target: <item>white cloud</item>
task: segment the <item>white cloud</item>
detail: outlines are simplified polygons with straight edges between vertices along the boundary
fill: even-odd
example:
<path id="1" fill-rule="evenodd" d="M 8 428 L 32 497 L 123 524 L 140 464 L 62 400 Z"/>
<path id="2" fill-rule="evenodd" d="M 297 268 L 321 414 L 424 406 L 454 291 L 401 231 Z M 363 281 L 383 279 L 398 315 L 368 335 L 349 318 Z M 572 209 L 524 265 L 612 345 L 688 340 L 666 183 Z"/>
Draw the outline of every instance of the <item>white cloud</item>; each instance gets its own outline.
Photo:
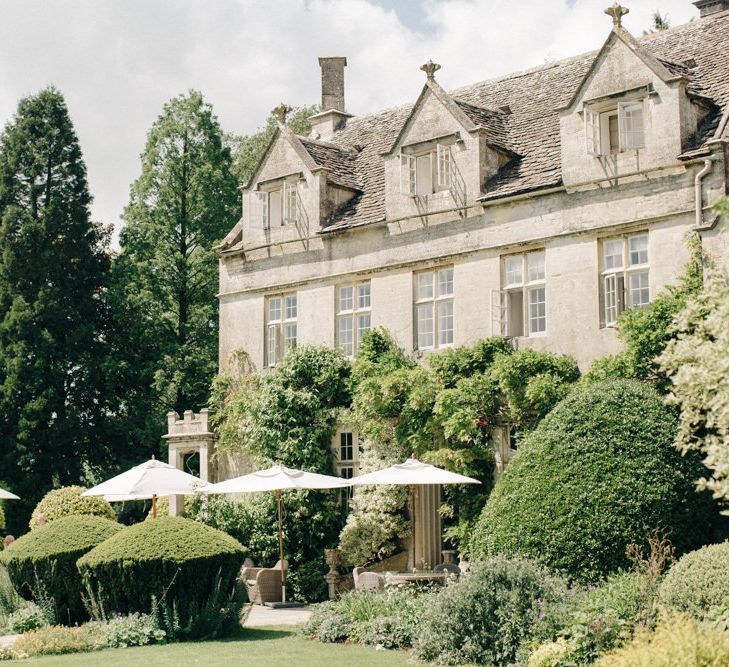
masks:
<path id="1" fill-rule="evenodd" d="M 53 82 L 65 94 L 87 161 L 96 219 L 117 224 L 132 181 L 138 174 L 139 160 L 147 132 L 166 100 L 190 88 L 200 89 L 213 104 L 225 130 L 241 133 L 253 132 L 277 103 L 309 104 L 319 101 L 318 55 L 347 55 L 346 100 L 351 113 L 365 113 L 416 98 L 424 76 L 416 68 L 429 57 L 444 65 L 438 77 L 445 87 L 454 87 L 599 48 L 610 29 L 610 19 L 601 12 L 610 0 L 421 0 L 418 26 L 404 24 L 398 17 L 414 16 L 411 0 L 7 0 L 0 0 L 0 124 L 11 118 L 19 99 Z M 638 36 L 647 25 L 658 0 L 627 2 L 632 11 L 625 19 L 625 26 Z M 660 0 L 660 8 L 676 25 L 698 14 L 689 0 Z"/>

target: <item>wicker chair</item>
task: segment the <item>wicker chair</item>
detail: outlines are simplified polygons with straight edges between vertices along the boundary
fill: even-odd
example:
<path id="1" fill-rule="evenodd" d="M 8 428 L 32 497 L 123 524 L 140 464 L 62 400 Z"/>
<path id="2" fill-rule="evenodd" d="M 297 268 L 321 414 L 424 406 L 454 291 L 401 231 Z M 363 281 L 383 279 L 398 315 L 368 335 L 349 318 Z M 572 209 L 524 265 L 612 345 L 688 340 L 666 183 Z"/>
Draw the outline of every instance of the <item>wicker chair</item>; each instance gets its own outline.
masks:
<path id="1" fill-rule="evenodd" d="M 283 567 L 280 559 L 273 568 L 260 568 L 244 565 L 241 571 L 241 578 L 244 582 L 248 594 L 248 598 L 251 603 L 258 604 L 263 604 L 271 602 L 282 602 L 282 569 L 288 571 L 288 561 L 283 561 Z"/>

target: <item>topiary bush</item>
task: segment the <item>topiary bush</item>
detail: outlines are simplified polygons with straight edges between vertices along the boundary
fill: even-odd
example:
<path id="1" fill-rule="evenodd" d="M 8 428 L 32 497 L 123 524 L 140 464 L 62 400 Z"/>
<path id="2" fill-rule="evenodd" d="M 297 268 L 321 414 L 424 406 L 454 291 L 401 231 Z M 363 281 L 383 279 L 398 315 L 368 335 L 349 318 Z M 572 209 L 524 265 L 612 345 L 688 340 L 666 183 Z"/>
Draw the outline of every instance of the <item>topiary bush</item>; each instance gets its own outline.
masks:
<path id="1" fill-rule="evenodd" d="M 117 520 L 115 513 L 111 506 L 104 498 L 96 496 L 92 497 L 82 497 L 81 495 L 86 489 L 80 486 L 69 486 L 55 489 L 47 493 L 34 509 L 29 524 L 30 530 L 40 527 L 39 518 L 42 513 L 48 523 L 65 516 L 72 515 L 92 515 L 102 517 L 113 521 Z"/>
<path id="2" fill-rule="evenodd" d="M 19 538 L 4 551 L 1 558 L 16 589 L 24 598 L 38 602 L 38 596 L 52 600 L 58 621 L 68 623 L 83 619 L 86 615 L 81 596 L 82 589 L 81 580 L 75 564 L 78 558 L 122 529 L 120 524 L 102 517 L 83 515 L 73 515 L 60 518 Z"/>
<path id="3" fill-rule="evenodd" d="M 679 554 L 703 544 L 709 536 L 716 513 L 710 494 L 696 491 L 694 481 L 702 470 L 700 459 L 691 455 L 682 456 L 673 445 L 676 429 L 676 416 L 652 387 L 632 380 L 611 380 L 576 389 L 558 405 L 523 442 L 517 454 L 495 486 L 469 541 L 470 556 L 475 559 L 495 554 L 523 554 L 582 579 L 595 580 L 630 564 L 625 551 L 629 544 L 645 545 L 656 526 L 665 530 Z"/>
<path id="4" fill-rule="evenodd" d="M 496 557 L 474 565 L 473 571 L 462 576 L 457 582 L 449 584 L 432 602 L 424 612 L 414 653 L 419 660 L 440 664 L 467 664 L 510 665 L 524 662 L 530 645 L 554 637 L 564 621 L 568 591 L 566 582 L 541 565 L 529 560 Z"/>
<path id="5" fill-rule="evenodd" d="M 718 544 L 709 545 L 685 555 L 670 568 L 659 588 L 659 601 L 664 605 L 678 611 L 689 613 L 702 620 L 712 608 L 729 602 L 729 541 Z"/>
<path id="6" fill-rule="evenodd" d="M 155 520 L 147 521 L 125 528 L 78 560 L 78 566 L 94 608 L 99 615 L 159 612 L 165 631 L 180 638 L 213 636 L 222 633 L 227 622 L 235 615 L 231 600 L 236 579 L 246 554 L 246 549 L 233 537 L 195 521 L 178 517 L 160 516 Z"/>

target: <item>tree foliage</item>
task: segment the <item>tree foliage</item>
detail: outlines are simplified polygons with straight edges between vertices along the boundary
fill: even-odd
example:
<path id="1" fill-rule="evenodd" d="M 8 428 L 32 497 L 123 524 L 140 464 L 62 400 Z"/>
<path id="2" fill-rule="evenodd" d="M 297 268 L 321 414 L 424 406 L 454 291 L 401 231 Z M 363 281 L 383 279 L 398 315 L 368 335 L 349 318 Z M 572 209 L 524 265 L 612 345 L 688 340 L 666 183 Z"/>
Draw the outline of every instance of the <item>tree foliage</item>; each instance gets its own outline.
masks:
<path id="1" fill-rule="evenodd" d="M 77 482 L 85 464 L 101 463 L 111 458 L 103 432 L 106 424 L 105 408 L 108 403 L 102 374 L 104 315 L 101 298 L 109 263 L 106 233 L 89 219 L 91 202 L 81 150 L 62 94 L 52 87 L 20 101 L 17 112 L 0 137 L 0 423 L 0 477 L 16 480 L 15 489 L 22 498 L 12 515 L 11 531 L 20 527 L 41 492 L 57 483 Z"/>
<path id="2" fill-rule="evenodd" d="M 644 545 L 656 527 L 668 531 L 669 538 L 680 553 L 709 541 L 716 512 L 709 494 L 696 494 L 692 480 L 701 466 L 696 456 L 682 456 L 673 445 L 677 418 L 652 386 L 632 380 L 610 380 L 577 389 L 561 402 L 522 443 L 519 451 L 496 484 L 470 540 L 469 547 L 472 558 L 501 553 L 526 555 L 576 577 L 592 580 L 630 565 L 625 551 L 629 544 Z"/>
<path id="3" fill-rule="evenodd" d="M 659 360 L 663 371 L 669 375 L 671 382 L 670 401 L 681 407 L 680 422 L 676 443 L 683 452 L 698 451 L 703 457 L 704 465 L 712 472 L 708 478 L 702 478 L 699 483 L 699 489 L 709 488 L 724 505 L 729 499 L 729 273 L 713 269 L 709 274 L 705 289 L 688 303 L 678 317 L 674 331 L 676 336 L 669 344 Z"/>
<path id="4" fill-rule="evenodd" d="M 130 200 L 123 215 L 126 225 L 120 236 L 121 251 L 114 263 L 110 299 L 115 319 L 114 356 L 110 363 L 110 375 L 123 390 L 117 411 L 122 428 L 132 432 L 132 441 L 145 441 L 155 447 L 164 425 L 163 413 L 204 407 L 216 368 L 218 351 L 217 259 L 214 247 L 237 222 L 240 211 L 236 180 L 231 170 L 232 161 L 229 149 L 223 145 L 221 129 L 212 109 L 198 92 L 192 91 L 168 101 L 149 133 L 142 159 L 142 173 L 132 186 Z"/>

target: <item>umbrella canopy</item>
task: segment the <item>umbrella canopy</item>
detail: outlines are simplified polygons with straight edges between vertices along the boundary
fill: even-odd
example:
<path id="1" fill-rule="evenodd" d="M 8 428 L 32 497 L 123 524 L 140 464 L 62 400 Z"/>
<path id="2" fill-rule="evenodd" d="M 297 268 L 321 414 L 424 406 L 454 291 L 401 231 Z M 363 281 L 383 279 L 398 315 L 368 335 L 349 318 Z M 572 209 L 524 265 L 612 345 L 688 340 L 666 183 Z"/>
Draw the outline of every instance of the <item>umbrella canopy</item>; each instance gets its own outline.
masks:
<path id="1" fill-rule="evenodd" d="M 353 485 L 420 485 L 465 484 L 481 484 L 479 480 L 454 473 L 410 458 L 401 464 L 396 464 L 388 468 L 359 476 L 350 480 Z"/>
<path id="2" fill-rule="evenodd" d="M 328 489 L 350 487 L 350 481 L 336 477 L 286 468 L 280 464 L 270 468 L 252 473 L 211 485 L 204 489 L 204 493 L 246 493 L 275 491 L 277 500 L 277 512 L 279 536 L 279 552 L 281 564 L 281 577 L 282 603 L 286 604 L 286 568 L 284 564 L 282 520 L 281 491 L 285 490 L 320 489 Z"/>
<path id="3" fill-rule="evenodd" d="M 16 495 L 14 494 L 1 488 L 0 489 L 0 499 L 21 499 Z"/>
<path id="4" fill-rule="evenodd" d="M 286 468 L 280 464 L 270 468 L 245 475 L 211 485 L 203 490 L 207 493 L 245 493 L 294 489 L 324 489 L 341 488 L 350 486 L 349 481 L 336 477 Z"/>
<path id="5" fill-rule="evenodd" d="M 82 493 L 81 496 L 102 496 L 109 501 L 139 500 L 174 495 L 189 495 L 206 489 L 208 485 L 199 478 L 179 470 L 173 466 L 157 460 L 151 459 Z"/>

